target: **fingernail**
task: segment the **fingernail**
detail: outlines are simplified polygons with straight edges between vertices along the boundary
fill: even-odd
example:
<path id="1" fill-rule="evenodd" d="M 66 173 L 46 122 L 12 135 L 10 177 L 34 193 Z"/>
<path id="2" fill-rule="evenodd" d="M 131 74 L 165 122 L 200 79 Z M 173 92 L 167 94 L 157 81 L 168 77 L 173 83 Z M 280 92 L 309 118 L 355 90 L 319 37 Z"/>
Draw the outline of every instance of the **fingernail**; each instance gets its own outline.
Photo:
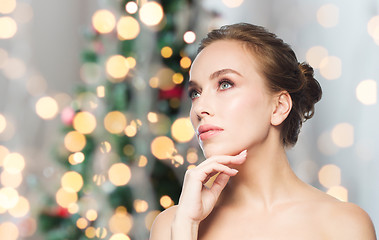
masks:
<path id="1" fill-rule="evenodd" d="M 236 169 L 231 169 L 236 173 L 240 172 Z"/>
<path id="2" fill-rule="evenodd" d="M 247 154 L 247 150 L 242 151 L 239 155 L 242 156 L 246 156 Z"/>

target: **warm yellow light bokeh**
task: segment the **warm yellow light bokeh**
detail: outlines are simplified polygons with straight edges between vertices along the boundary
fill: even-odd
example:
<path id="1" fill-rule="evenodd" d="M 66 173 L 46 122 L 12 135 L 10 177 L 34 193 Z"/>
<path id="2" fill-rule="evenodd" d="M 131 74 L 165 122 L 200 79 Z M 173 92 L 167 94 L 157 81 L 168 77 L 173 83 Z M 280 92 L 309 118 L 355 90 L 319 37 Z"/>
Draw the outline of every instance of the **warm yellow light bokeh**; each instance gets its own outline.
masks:
<path id="1" fill-rule="evenodd" d="M 196 34 L 192 31 L 187 31 L 183 36 L 183 40 L 188 44 L 193 44 L 191 43 L 195 42 L 196 38 Z"/>
<path id="2" fill-rule="evenodd" d="M 184 78 L 182 74 L 180 73 L 175 73 L 172 77 L 172 81 L 176 84 L 181 84 L 183 82 Z"/>
<path id="3" fill-rule="evenodd" d="M 160 69 L 156 75 L 156 76 L 159 80 L 158 81 L 158 85 L 160 89 L 164 90 L 168 90 L 172 89 L 175 85 L 173 81 L 172 82 L 172 78 L 175 73 L 171 68 L 164 67 Z"/>
<path id="4" fill-rule="evenodd" d="M 20 234 L 18 227 L 13 223 L 11 222 L 4 222 L 0 224 L 0 239 L 7 240 L 17 240 Z"/>
<path id="5" fill-rule="evenodd" d="M 97 227 L 95 234 L 96 232 L 96 237 L 100 239 L 104 239 L 107 235 L 107 229 L 103 227 L 99 227 L 98 229 Z"/>
<path id="6" fill-rule="evenodd" d="M 320 66 L 321 61 L 326 57 L 328 56 L 328 50 L 325 48 L 321 46 L 314 46 L 309 49 L 306 54 L 306 59 L 307 61 L 313 68 L 318 69 Z"/>
<path id="7" fill-rule="evenodd" d="M 160 198 L 160 203 L 162 207 L 166 209 L 174 205 L 174 203 L 172 199 L 167 195 L 165 195 Z"/>
<path id="8" fill-rule="evenodd" d="M 161 54 L 163 58 L 168 58 L 172 56 L 173 52 L 172 48 L 168 46 L 166 46 L 161 49 Z"/>
<path id="9" fill-rule="evenodd" d="M 113 134 L 118 134 L 123 132 L 126 126 L 127 122 L 127 120 L 124 114 L 118 111 L 112 111 L 107 114 L 104 119 L 104 126 L 107 131 Z"/>
<path id="10" fill-rule="evenodd" d="M 58 114 L 58 105 L 55 99 L 50 97 L 41 97 L 37 102 L 35 106 L 35 108 L 37 115 L 43 119 L 47 120 L 52 119 Z"/>
<path id="11" fill-rule="evenodd" d="M 341 183 L 341 171 L 339 167 L 335 165 L 331 164 L 327 164 L 329 165 L 324 165 L 320 170 L 318 174 L 319 180 L 322 185 L 327 188 L 328 188 L 342 184 Z"/>
<path id="12" fill-rule="evenodd" d="M 75 152 L 77 153 L 70 154 L 68 159 L 70 163 L 70 164 L 75 165 L 81 163 L 85 160 L 85 155 L 81 152 Z"/>
<path id="13" fill-rule="evenodd" d="M 76 222 L 76 226 L 80 229 L 85 229 L 88 225 L 88 221 L 84 218 L 83 217 L 79 218 Z"/>
<path id="14" fill-rule="evenodd" d="M 324 4 L 326 5 L 322 5 L 317 12 L 317 19 L 320 25 L 321 25 L 326 28 L 328 28 L 335 27 L 339 22 L 339 9 L 336 5 L 332 4 Z"/>
<path id="15" fill-rule="evenodd" d="M 9 153 L 4 159 L 3 164 L 4 170 L 10 173 L 14 174 L 19 173 L 24 169 L 25 165 L 25 160 L 23 156 L 21 154 L 17 153 Z"/>
<path id="16" fill-rule="evenodd" d="M 341 201 L 347 202 L 348 200 L 348 190 L 345 188 L 341 186 L 333 186 L 327 191 L 327 195 L 328 194 L 340 200 Z"/>
<path id="17" fill-rule="evenodd" d="M 57 191 L 56 196 L 56 201 L 58 204 L 59 205 L 64 208 L 68 208 L 71 204 L 76 203 L 78 199 L 77 193 L 75 192 L 69 192 L 62 188 L 61 188 Z"/>
<path id="18" fill-rule="evenodd" d="M 126 235 L 121 233 L 117 233 L 113 235 L 112 235 L 110 239 L 108 240 L 130 240 L 130 238 Z"/>
<path id="19" fill-rule="evenodd" d="M 377 84 L 375 80 L 368 79 L 370 80 L 365 80 L 360 82 L 356 88 L 356 96 L 359 101 L 363 104 L 368 105 L 372 105 L 377 103 Z"/>
<path id="20" fill-rule="evenodd" d="M 124 213 L 116 212 L 109 220 L 109 228 L 112 233 L 121 233 L 128 234 L 131 229 L 133 225 L 133 221 L 130 215 L 126 213 Z"/>
<path id="21" fill-rule="evenodd" d="M 231 8 L 235 8 L 240 6 L 244 1 L 245 0 L 222 0 L 222 1 L 227 7 Z"/>
<path id="22" fill-rule="evenodd" d="M 109 57 L 106 63 L 106 70 L 107 74 L 111 77 L 110 81 L 115 83 L 120 82 L 125 78 L 128 73 L 130 68 L 129 67 L 128 63 L 125 58 L 121 55 L 114 55 L 110 57 Z"/>
<path id="23" fill-rule="evenodd" d="M 131 177 L 131 172 L 130 167 L 123 163 L 114 163 L 110 168 L 108 172 L 108 175 L 110 182 L 117 186 L 121 186 L 126 185 L 129 181 Z"/>
<path id="24" fill-rule="evenodd" d="M 141 167 L 145 167 L 147 165 L 148 161 L 148 160 L 145 156 L 141 155 L 138 162 L 138 166 Z"/>
<path id="25" fill-rule="evenodd" d="M 3 171 L 1 174 L 0 178 L 1 180 L 1 184 L 5 187 L 17 188 L 18 187 L 21 185 L 23 178 L 23 176 L 21 172 L 15 173 L 11 173 L 7 171 Z"/>
<path id="26" fill-rule="evenodd" d="M 79 152 L 85 147 L 86 143 L 86 139 L 84 135 L 76 131 L 69 131 L 64 138 L 64 144 L 67 150 L 68 150 L 72 152 Z"/>
<path id="27" fill-rule="evenodd" d="M 188 69 L 191 65 L 192 62 L 190 58 L 188 57 L 183 57 L 180 61 L 180 66 L 184 69 Z"/>
<path id="28" fill-rule="evenodd" d="M 112 150 L 112 146 L 111 145 L 108 141 L 104 141 L 100 143 L 100 152 L 103 153 L 108 153 Z"/>
<path id="29" fill-rule="evenodd" d="M 193 127 L 189 118 L 180 118 L 176 120 L 175 120 L 171 127 L 171 132 L 174 139 L 179 142 L 186 142 L 190 141 L 193 137 L 195 133 Z"/>
<path id="30" fill-rule="evenodd" d="M 174 153 L 176 150 L 174 144 L 174 142 L 169 138 L 165 136 L 159 136 L 161 137 L 157 137 L 152 141 L 151 146 L 151 151 L 154 156 L 159 159 L 168 159 L 172 158 Z"/>
<path id="31" fill-rule="evenodd" d="M 66 190 L 68 192 L 79 192 L 83 186 L 83 179 L 81 175 L 77 172 L 73 171 L 68 171 L 70 172 L 67 172 L 62 176 L 61 181 L 62 188 Z"/>
<path id="32" fill-rule="evenodd" d="M 30 205 L 29 201 L 25 197 L 19 196 L 17 204 L 12 208 L 8 210 L 11 216 L 12 215 L 13 217 L 20 218 L 25 216 L 29 213 L 30 209 Z"/>
<path id="33" fill-rule="evenodd" d="M 93 26 L 98 32 L 103 34 L 111 32 L 115 27 L 116 23 L 116 20 L 114 14 L 107 10 L 102 9 L 95 12 L 92 17 L 92 24 Z"/>
<path id="34" fill-rule="evenodd" d="M 96 93 L 99 98 L 104 98 L 105 96 L 105 87 L 103 86 L 98 86 L 96 89 Z"/>
<path id="35" fill-rule="evenodd" d="M 137 63 L 135 58 L 133 57 L 127 57 L 126 60 L 130 69 L 135 68 L 135 67 Z"/>
<path id="36" fill-rule="evenodd" d="M 7 39 L 11 38 L 16 34 L 17 30 L 17 24 L 13 18 L 6 16 L 4 17 L 0 17 L 0 39 Z"/>
<path id="37" fill-rule="evenodd" d="M 149 112 L 147 115 L 147 118 L 149 122 L 154 123 L 158 122 L 158 114 L 153 112 Z"/>
<path id="38" fill-rule="evenodd" d="M 15 10 L 16 6 L 16 0 L 1 0 L 0 9 L 0 13 L 3 14 L 9 14 L 13 12 Z"/>
<path id="39" fill-rule="evenodd" d="M 124 131 L 126 135 L 126 136 L 130 137 L 134 137 L 137 133 L 137 125 L 135 121 L 133 120 L 130 125 L 127 126 Z"/>
<path id="40" fill-rule="evenodd" d="M 136 199 L 133 204 L 134 207 L 137 213 L 139 213 L 146 212 L 149 206 L 147 201 L 138 199 Z"/>
<path id="41" fill-rule="evenodd" d="M 73 120 L 73 125 L 74 129 L 83 134 L 89 134 L 93 132 L 96 127 L 96 120 L 95 116 L 92 113 L 84 111 L 76 114 Z"/>
<path id="42" fill-rule="evenodd" d="M 158 3 L 154 1 L 149 1 L 142 5 L 142 6 L 139 11 L 139 15 L 140 19 L 145 25 L 149 26 L 153 26 L 157 25 L 162 21 L 164 14 L 162 6 Z"/>
<path id="43" fill-rule="evenodd" d="M 9 209 L 14 208 L 17 204 L 19 200 L 19 195 L 17 191 L 13 188 L 5 187 L 0 189 L 0 206 L 5 209 Z"/>
<path id="44" fill-rule="evenodd" d="M 119 36 L 121 40 L 129 40 L 134 39 L 139 35 L 140 31 L 140 27 L 138 21 L 133 17 L 129 16 L 125 16 L 120 18 L 117 24 L 117 31 Z"/>
<path id="45" fill-rule="evenodd" d="M 0 114 L 0 134 L 4 131 L 7 125 L 7 122 L 5 117 L 3 116 L 5 115 Z"/>
<path id="46" fill-rule="evenodd" d="M 351 124 L 347 123 L 341 123 L 339 124 L 338 124 L 332 129 L 331 136 L 334 144 L 338 146 L 338 147 L 345 148 L 352 146 L 354 143 L 354 128 Z"/>
<path id="47" fill-rule="evenodd" d="M 320 72 L 323 77 L 328 80 L 334 80 L 340 77 L 341 77 L 342 71 L 342 63 L 340 59 L 340 58 L 333 56 L 327 56 L 321 60 L 319 67 L 320 67 Z"/>
<path id="48" fill-rule="evenodd" d="M 89 209 L 86 213 L 86 218 L 90 221 L 95 221 L 97 219 L 98 215 L 97 211 L 93 209 Z"/>
<path id="49" fill-rule="evenodd" d="M 130 14 L 135 14 L 138 10 L 138 6 L 136 2 L 131 1 L 129 2 L 125 5 L 125 10 Z"/>
<path id="50" fill-rule="evenodd" d="M 198 161 L 198 157 L 196 149 L 192 148 L 190 148 L 187 153 L 187 161 L 191 164 L 193 164 L 197 162 Z"/>
<path id="51" fill-rule="evenodd" d="M 88 227 L 85 231 L 85 233 L 86 237 L 90 238 L 94 238 L 96 235 L 96 229 L 93 227 L 92 226 Z"/>

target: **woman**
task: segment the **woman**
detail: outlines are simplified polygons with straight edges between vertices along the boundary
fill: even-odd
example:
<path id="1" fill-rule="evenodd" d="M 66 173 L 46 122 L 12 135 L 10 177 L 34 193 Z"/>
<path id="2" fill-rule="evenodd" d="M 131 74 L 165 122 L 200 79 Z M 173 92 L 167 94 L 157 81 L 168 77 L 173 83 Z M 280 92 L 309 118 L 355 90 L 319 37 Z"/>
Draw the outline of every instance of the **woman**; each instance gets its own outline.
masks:
<path id="1" fill-rule="evenodd" d="M 176 240 L 199 239 L 203 240 L 258 239 L 295 239 L 372 240 L 376 239 L 373 225 L 369 217 L 364 211 L 354 204 L 342 202 L 302 182 L 294 173 L 290 167 L 284 150 L 296 143 L 302 122 L 313 116 L 314 104 L 321 99 L 321 89 L 318 82 L 313 77 L 313 68 L 305 63 L 298 63 L 295 54 L 287 44 L 263 28 L 249 24 L 235 24 L 210 32 L 202 42 L 190 72 L 189 95 L 192 100 L 190 116 L 206 160 L 186 173 L 179 204 L 164 211 L 156 218 L 151 231 L 151 240 Z M 208 188 L 203 185 L 218 172 L 212 186 Z"/>

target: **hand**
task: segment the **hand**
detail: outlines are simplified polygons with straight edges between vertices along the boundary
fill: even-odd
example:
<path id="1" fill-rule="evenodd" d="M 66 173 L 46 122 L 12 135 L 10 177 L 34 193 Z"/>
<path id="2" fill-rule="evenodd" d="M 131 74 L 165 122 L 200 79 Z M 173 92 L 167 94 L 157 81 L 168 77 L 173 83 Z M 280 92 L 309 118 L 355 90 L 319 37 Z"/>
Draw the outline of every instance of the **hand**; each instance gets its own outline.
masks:
<path id="1" fill-rule="evenodd" d="M 182 192 L 179 201 L 176 218 L 189 223 L 197 225 L 208 216 L 213 209 L 222 191 L 226 185 L 230 177 L 236 175 L 238 171 L 229 167 L 228 165 L 238 165 L 243 163 L 246 159 L 247 152 L 246 150 L 235 156 L 227 156 L 223 155 L 219 156 L 212 156 L 211 158 L 207 159 L 196 167 L 187 171 L 184 180 Z M 209 179 L 217 173 L 221 173 L 216 178 L 211 188 L 206 188 L 204 185 Z"/>

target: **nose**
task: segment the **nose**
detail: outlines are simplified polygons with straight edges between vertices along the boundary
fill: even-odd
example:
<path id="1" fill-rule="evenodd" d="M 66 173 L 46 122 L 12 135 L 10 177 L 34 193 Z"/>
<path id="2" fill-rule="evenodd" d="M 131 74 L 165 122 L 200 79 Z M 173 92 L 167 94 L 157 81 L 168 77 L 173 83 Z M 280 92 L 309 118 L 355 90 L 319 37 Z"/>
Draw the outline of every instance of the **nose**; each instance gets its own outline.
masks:
<path id="1" fill-rule="evenodd" d="M 199 121 L 204 118 L 207 117 L 214 116 L 214 111 L 212 106 L 211 99 L 205 97 L 203 93 L 197 100 L 192 103 L 192 109 L 194 114 L 196 114 L 197 118 Z"/>

